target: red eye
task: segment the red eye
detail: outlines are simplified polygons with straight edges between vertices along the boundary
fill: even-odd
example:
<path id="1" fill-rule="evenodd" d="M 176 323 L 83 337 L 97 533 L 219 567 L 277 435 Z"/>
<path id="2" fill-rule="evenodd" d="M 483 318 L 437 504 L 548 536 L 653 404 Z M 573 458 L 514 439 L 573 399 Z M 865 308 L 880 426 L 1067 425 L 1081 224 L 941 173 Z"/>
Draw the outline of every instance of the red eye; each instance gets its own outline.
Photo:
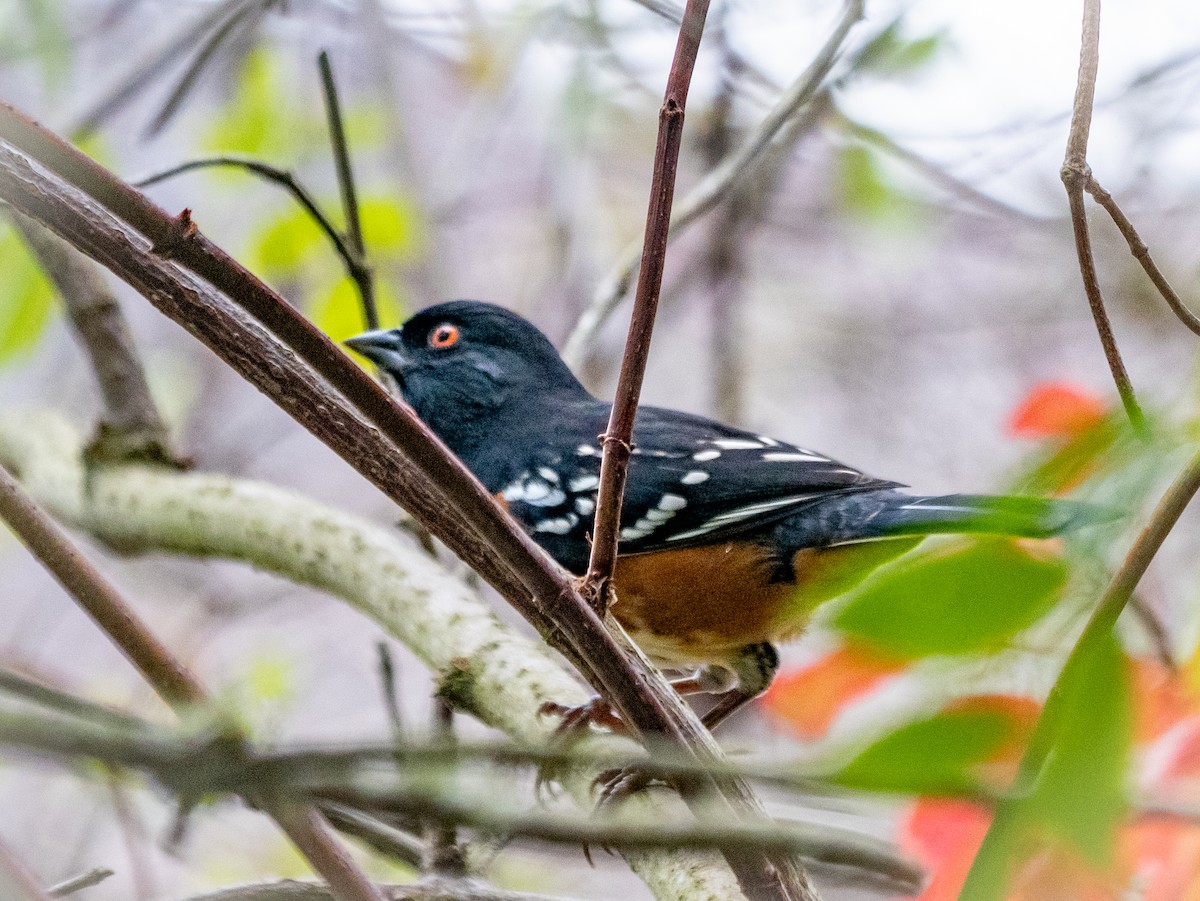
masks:
<path id="1" fill-rule="evenodd" d="M 457 326 L 447 323 L 443 323 L 431 331 L 428 338 L 428 343 L 430 347 L 437 349 L 443 349 L 453 346 L 459 339 L 460 335 L 460 331 Z"/>

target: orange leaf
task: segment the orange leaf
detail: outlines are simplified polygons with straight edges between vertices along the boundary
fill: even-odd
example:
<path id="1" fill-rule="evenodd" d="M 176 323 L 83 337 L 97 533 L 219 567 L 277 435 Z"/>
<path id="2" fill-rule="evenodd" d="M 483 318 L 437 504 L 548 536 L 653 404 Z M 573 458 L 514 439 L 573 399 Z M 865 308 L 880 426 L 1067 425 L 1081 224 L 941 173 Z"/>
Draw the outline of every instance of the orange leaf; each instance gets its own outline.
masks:
<path id="1" fill-rule="evenodd" d="M 763 706 L 774 716 L 788 723 L 803 738 L 814 739 L 823 736 L 843 708 L 856 698 L 868 693 L 880 682 L 902 670 L 905 663 L 856 644 L 847 644 L 807 667 L 779 674 L 762 698 Z"/>
<path id="2" fill-rule="evenodd" d="M 953 901 L 958 897 L 974 858 L 989 827 L 991 816 L 983 807 L 967 801 L 955 799 L 923 799 L 914 805 L 900 830 L 899 843 L 902 850 L 910 854 L 928 870 L 931 879 L 916 901 Z"/>
<path id="3" fill-rule="evenodd" d="M 1010 417 L 1007 431 L 1014 436 L 1032 438 L 1069 438 L 1077 435 L 1100 422 L 1105 417 L 1106 408 L 1100 398 L 1080 387 L 1065 381 L 1047 381 L 1034 386 Z"/>

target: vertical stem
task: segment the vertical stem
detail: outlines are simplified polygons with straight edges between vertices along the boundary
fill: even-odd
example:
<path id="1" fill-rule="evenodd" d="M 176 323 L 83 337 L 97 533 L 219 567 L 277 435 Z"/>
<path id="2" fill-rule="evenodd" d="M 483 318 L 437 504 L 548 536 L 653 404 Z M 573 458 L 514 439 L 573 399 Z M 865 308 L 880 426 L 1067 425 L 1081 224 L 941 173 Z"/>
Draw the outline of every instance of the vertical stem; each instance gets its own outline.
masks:
<path id="1" fill-rule="evenodd" d="M 707 0 L 688 0 L 659 117 L 659 126 L 643 250 L 633 314 L 607 431 L 602 437 L 603 454 L 591 556 L 583 593 L 598 610 L 607 608 L 616 559 L 621 508 L 632 444 L 632 433 L 661 287 L 677 167 L 681 146 L 686 99 L 709 4 Z"/>
<path id="2" fill-rule="evenodd" d="M 322 50 L 318 57 L 331 142 L 346 223 L 347 234 L 354 258 L 350 274 L 358 288 L 363 306 L 364 318 L 367 328 L 374 330 L 380 327 L 378 312 L 374 292 L 373 274 L 366 262 L 366 254 L 360 214 L 347 141 L 339 101 L 328 52 Z"/>

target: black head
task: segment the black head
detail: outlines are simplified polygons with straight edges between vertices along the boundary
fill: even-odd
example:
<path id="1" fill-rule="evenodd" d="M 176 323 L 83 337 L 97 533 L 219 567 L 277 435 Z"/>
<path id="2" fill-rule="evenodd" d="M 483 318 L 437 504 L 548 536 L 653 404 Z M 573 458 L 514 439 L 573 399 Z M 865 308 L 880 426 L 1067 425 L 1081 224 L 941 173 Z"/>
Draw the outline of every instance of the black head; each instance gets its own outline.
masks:
<path id="1" fill-rule="evenodd" d="M 369 332 L 347 340 L 346 344 L 395 378 L 407 400 L 426 423 L 461 455 L 482 430 L 493 430 L 497 425 L 494 418 L 512 404 L 519 404 L 524 422 L 544 403 L 589 396 L 546 337 L 527 320 L 501 307 L 478 301 L 458 300 L 429 307 L 413 316 L 401 328 Z"/>

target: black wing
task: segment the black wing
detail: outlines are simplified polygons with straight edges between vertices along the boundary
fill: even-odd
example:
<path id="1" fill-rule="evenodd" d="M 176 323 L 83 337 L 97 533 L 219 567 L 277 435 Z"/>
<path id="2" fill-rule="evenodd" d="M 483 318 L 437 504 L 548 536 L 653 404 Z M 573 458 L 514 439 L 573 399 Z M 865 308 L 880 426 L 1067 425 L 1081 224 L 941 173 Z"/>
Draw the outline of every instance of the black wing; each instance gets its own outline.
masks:
<path id="1" fill-rule="evenodd" d="M 895 487 L 898 483 L 876 479 L 816 452 L 764 436 L 736 429 L 708 419 L 668 409 L 641 407 L 635 423 L 633 452 L 622 515 L 620 551 L 627 554 L 714 543 L 765 526 L 832 495 Z M 599 407 L 565 454 L 540 445 L 499 491 L 511 510 L 554 557 L 571 571 L 581 572 L 586 565 L 599 474 L 600 448 L 595 436 L 607 426 L 607 407 Z"/>

